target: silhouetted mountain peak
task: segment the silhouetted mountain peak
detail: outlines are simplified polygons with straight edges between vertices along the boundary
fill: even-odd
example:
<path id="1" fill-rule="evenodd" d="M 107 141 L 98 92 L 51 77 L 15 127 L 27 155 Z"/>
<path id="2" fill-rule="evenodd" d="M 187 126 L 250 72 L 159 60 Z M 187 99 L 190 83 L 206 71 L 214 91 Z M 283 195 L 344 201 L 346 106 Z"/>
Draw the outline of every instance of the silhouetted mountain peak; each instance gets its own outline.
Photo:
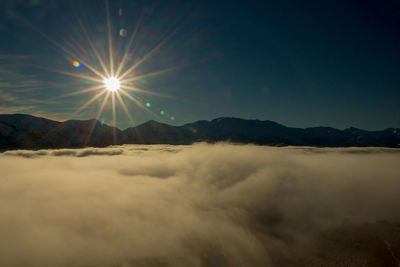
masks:
<path id="1" fill-rule="evenodd" d="M 347 128 L 343 131 L 346 131 L 356 133 L 360 133 L 367 132 L 367 131 L 354 127 L 350 127 L 348 128 Z"/>
<path id="2" fill-rule="evenodd" d="M 97 120 L 71 120 L 60 122 L 23 114 L 1 114 L 0 119 L 0 148 L 4 150 L 22 148 L 29 149 L 95 146 L 105 146 L 115 144 L 188 144 L 201 141 L 212 142 L 227 141 L 241 143 L 252 143 L 264 145 L 280 145 L 321 146 L 336 147 L 365 146 L 400 147 L 400 130 L 396 128 L 389 128 L 382 131 L 366 131 L 352 127 L 342 131 L 331 127 L 293 128 L 282 125 L 272 121 L 250 120 L 231 117 L 221 117 L 210 121 L 202 120 L 180 126 L 174 126 L 152 120 L 135 127 L 128 128 L 123 131 L 102 123 Z"/>
<path id="3" fill-rule="evenodd" d="M 158 129 L 162 128 L 175 127 L 164 123 L 161 123 L 154 120 L 150 120 L 146 122 L 135 127 L 131 127 L 127 129 L 130 129 L 135 128 L 139 129 L 143 129 L 147 128 L 152 129 Z"/>

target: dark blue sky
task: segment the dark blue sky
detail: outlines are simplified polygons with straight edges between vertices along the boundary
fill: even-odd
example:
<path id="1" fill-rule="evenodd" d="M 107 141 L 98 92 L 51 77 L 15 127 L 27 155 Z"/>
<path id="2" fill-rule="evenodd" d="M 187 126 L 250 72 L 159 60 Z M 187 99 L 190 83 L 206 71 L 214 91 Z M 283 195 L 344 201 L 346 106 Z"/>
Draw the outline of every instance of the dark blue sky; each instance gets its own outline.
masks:
<path id="1" fill-rule="evenodd" d="M 138 123 L 151 119 L 177 125 L 197 120 L 228 116 L 276 121 L 289 126 L 304 127 L 323 125 L 344 128 L 351 126 L 368 129 L 380 129 L 390 127 L 400 127 L 400 2 L 396 0 L 376 1 L 220 1 L 158 1 L 110 0 L 109 5 L 115 62 L 120 61 L 135 27 L 141 22 L 131 48 L 127 68 L 142 58 L 165 40 L 164 44 L 135 69 L 132 77 L 160 70 L 175 68 L 167 72 L 135 81 L 134 85 L 146 92 L 129 92 L 136 99 L 136 103 L 122 95 L 132 118 Z M 86 80 L 60 73 L 60 71 L 96 77 L 85 65 L 79 69 L 73 67 L 72 60 L 78 60 L 50 41 L 55 41 L 97 69 L 101 68 L 79 23 L 81 21 L 93 43 L 108 65 L 108 52 L 106 6 L 105 1 L 30 0 L 0 1 L 0 113 L 27 113 L 57 119 L 68 119 L 98 91 L 60 97 L 83 89 L 92 84 Z M 95 117 L 103 101 L 99 98 L 73 117 L 80 119 Z M 117 126 L 124 128 L 133 125 L 117 100 Z M 111 99 L 106 105 L 100 118 L 107 123 L 112 123 Z M 126 29 L 127 36 L 118 35 L 120 29 Z M 144 108 L 146 102 L 151 106 Z"/>

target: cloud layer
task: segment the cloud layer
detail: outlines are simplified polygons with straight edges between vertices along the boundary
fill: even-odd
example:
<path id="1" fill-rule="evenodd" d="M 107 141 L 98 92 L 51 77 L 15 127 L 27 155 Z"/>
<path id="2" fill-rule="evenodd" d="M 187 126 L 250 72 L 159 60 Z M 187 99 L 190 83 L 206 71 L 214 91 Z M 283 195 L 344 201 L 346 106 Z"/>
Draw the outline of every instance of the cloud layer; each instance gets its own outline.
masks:
<path id="1" fill-rule="evenodd" d="M 376 221 L 387 221 L 385 228 L 392 227 L 390 223 L 400 221 L 400 178 L 400 152 L 390 149 L 334 149 L 282 148 L 221 144 L 213 145 L 200 144 L 192 146 L 126 146 L 96 149 L 24 151 L 10 151 L 0 155 L 0 266 L 313 266 L 325 260 L 333 261 L 345 252 L 331 252 L 340 241 L 330 239 L 330 232 L 339 229 L 343 233 L 350 227 L 362 225 L 375 229 Z M 383 240 L 388 254 L 397 240 L 384 238 L 384 233 L 377 240 Z M 356 267 L 367 256 L 361 252 L 352 261 Z M 330 246 L 328 256 L 323 249 Z"/>

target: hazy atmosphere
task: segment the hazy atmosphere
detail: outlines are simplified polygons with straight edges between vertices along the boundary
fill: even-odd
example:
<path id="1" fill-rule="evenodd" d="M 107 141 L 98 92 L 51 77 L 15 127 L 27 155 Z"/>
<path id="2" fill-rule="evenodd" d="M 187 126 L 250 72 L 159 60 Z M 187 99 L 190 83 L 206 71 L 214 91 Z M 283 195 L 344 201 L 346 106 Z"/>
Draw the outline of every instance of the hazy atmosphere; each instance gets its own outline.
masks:
<path id="1" fill-rule="evenodd" d="M 100 149 L 92 148 L 72 150 L 66 149 L 30 151 L 19 150 L 6 152 L 0 155 L 1 180 L 0 195 L 0 266 L 268 266 L 336 266 L 362 266 L 367 262 L 373 266 L 396 266 L 396 256 L 400 247 L 399 225 L 391 224 L 400 220 L 400 182 L 398 178 L 400 154 L 398 150 L 381 148 L 280 148 L 222 143 L 211 145 L 175 146 L 161 145 L 145 146 L 127 145 Z"/>

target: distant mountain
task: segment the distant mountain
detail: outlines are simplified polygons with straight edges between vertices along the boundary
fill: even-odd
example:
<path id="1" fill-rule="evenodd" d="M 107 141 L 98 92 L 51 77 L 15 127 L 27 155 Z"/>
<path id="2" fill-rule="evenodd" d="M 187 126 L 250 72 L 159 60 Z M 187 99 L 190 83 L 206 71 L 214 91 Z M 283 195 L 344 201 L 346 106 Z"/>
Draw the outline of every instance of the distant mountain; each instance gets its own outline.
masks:
<path id="1" fill-rule="evenodd" d="M 72 120 L 60 122 L 22 114 L 2 114 L 0 118 L 0 150 L 18 149 L 65 148 L 73 148 L 90 146 L 101 147 L 116 144 L 190 144 L 196 142 L 213 142 L 226 141 L 238 143 L 251 143 L 263 145 L 284 146 L 290 145 L 297 146 L 340 147 L 358 146 L 395 147 L 400 148 L 400 128 L 390 128 L 380 131 L 367 131 L 355 128 L 350 128 L 343 130 L 327 127 L 297 128 L 287 127 L 272 121 L 249 120 L 234 118 L 220 118 L 209 121 L 204 120 L 179 126 L 173 126 L 153 121 L 149 121 L 138 126 L 129 128 L 123 131 L 113 127 L 103 124 L 96 120 Z"/>
<path id="2" fill-rule="evenodd" d="M 29 149 L 52 148 L 95 146 L 98 147 L 112 145 L 114 139 L 113 134 L 115 130 L 117 140 L 122 136 L 120 130 L 100 123 L 99 121 L 93 120 L 82 121 L 78 120 L 71 120 L 64 122 L 59 122 L 27 115 L 19 114 L 8 115 L 0 115 L 0 149 L 4 150 L 11 149 Z"/>

